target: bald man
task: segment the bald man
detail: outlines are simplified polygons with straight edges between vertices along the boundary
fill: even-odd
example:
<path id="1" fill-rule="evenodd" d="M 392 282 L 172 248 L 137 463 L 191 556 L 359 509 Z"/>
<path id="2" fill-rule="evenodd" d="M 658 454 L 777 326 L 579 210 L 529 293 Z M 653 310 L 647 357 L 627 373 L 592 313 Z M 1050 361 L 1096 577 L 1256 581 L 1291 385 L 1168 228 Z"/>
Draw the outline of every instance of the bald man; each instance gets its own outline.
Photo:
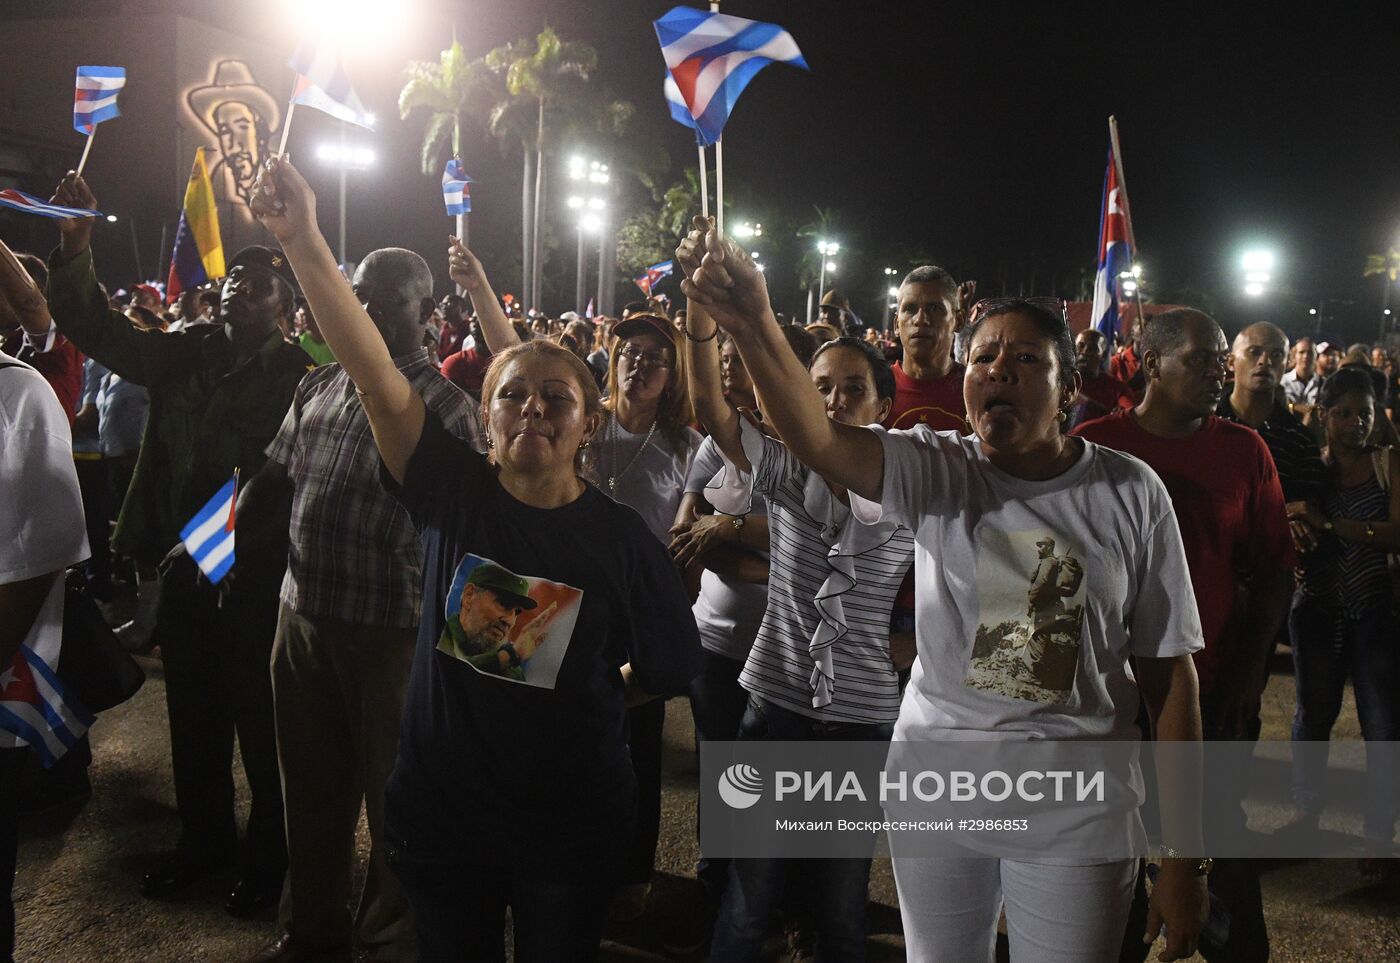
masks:
<path id="1" fill-rule="evenodd" d="M 1235 337 L 1227 365 L 1234 375 L 1233 391 L 1221 400 L 1216 412 L 1218 416 L 1254 429 L 1263 439 L 1274 459 L 1291 518 L 1303 511 L 1304 503 L 1317 497 L 1323 480 L 1323 467 L 1319 449 L 1311 434 L 1291 412 L 1278 391 L 1289 354 L 1289 340 L 1281 329 L 1266 321 L 1248 326 Z"/>

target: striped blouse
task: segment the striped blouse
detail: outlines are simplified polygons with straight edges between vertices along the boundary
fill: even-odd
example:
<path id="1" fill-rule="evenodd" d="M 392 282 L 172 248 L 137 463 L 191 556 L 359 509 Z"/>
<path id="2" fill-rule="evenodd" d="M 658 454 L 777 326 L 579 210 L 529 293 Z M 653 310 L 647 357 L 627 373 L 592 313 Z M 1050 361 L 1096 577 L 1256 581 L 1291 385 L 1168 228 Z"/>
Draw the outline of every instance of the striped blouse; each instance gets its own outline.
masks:
<path id="1" fill-rule="evenodd" d="M 1328 535 L 1306 559 L 1303 590 L 1306 595 L 1340 608 L 1349 617 L 1357 617 L 1379 600 L 1387 598 L 1391 590 L 1385 550 L 1361 542 Z M 1373 475 L 1364 484 L 1347 488 L 1328 487 L 1323 494 L 1323 511 L 1329 516 L 1358 521 L 1385 522 L 1388 518 L 1388 494 Z"/>

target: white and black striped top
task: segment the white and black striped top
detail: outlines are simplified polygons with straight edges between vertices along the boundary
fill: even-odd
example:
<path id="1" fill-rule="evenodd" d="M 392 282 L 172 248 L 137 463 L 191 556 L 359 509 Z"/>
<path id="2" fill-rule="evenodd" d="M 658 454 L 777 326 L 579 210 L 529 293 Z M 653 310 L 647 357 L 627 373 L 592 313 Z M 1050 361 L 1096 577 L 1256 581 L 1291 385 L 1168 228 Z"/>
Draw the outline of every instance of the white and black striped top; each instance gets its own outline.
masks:
<path id="1" fill-rule="evenodd" d="M 780 441 L 764 436 L 761 457 L 753 460 L 753 488 L 768 498 L 770 542 L 769 598 L 766 612 L 739 681 L 745 689 L 788 710 L 824 721 L 888 725 L 898 718 L 901 694 L 898 677 L 888 656 L 890 615 L 897 591 L 912 562 L 914 541 L 909 530 L 891 525 L 886 536 L 854 557 L 855 585 L 840 597 L 848 630 L 832 647 L 835 681 L 830 702 L 819 708 L 813 706 L 814 688 L 811 682 L 814 662 L 809 646 L 821 618 L 813 601 L 831 573 L 827 551 L 844 525 L 860 525 L 836 498 L 820 498 L 811 487 L 820 484 Z"/>
<path id="2" fill-rule="evenodd" d="M 1349 617 L 1359 617 L 1375 604 L 1388 598 L 1391 592 L 1386 552 L 1365 542 L 1343 539 L 1334 534 L 1323 535 L 1317 549 L 1305 556 L 1303 590 L 1305 594 L 1341 609 Z M 1389 496 L 1374 475 L 1363 484 L 1349 488 L 1329 486 L 1322 498 L 1323 511 L 1329 516 L 1364 522 L 1385 522 L 1388 518 Z"/>

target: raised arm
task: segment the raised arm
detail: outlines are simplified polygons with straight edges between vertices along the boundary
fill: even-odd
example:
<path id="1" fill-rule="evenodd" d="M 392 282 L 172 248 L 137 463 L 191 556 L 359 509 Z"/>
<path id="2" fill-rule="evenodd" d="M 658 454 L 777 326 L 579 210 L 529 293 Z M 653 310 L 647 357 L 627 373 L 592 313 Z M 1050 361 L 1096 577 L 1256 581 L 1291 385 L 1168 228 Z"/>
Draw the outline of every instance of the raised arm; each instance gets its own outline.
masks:
<path id="1" fill-rule="evenodd" d="M 7 245 L 0 239 L 0 311 L 7 311 L 12 314 L 32 340 L 47 338 L 54 324 L 44 294 Z"/>
<path id="2" fill-rule="evenodd" d="M 426 411 L 422 400 L 394 364 L 388 347 L 342 275 L 317 223 L 314 192 L 286 157 L 274 156 L 266 161 L 253 188 L 252 212 L 282 245 L 324 338 L 338 361 L 356 386 L 382 458 L 392 477 L 402 483 L 409 461 L 421 436 Z"/>
<path id="3" fill-rule="evenodd" d="M 492 354 L 498 353 L 515 344 L 520 343 L 519 335 L 505 315 L 500 303 L 490 285 L 480 262 L 461 240 L 454 236 L 449 236 L 449 274 L 452 280 L 467 292 L 479 321 L 483 335 Z"/>
<path id="4" fill-rule="evenodd" d="M 751 467 L 742 447 L 740 416 L 724 397 L 717 345 L 718 327 L 702 305 L 692 301 L 687 308 L 686 323 L 680 343 L 684 366 L 687 373 L 689 394 L 696 417 L 727 459 L 741 471 L 750 471 Z"/>
<path id="5" fill-rule="evenodd" d="M 697 216 L 692 231 L 675 252 L 685 275 L 681 288 L 692 303 L 701 305 L 713 320 L 733 338 L 762 400 L 765 421 L 772 424 L 794 455 L 824 478 L 870 500 L 880 499 L 883 482 L 883 448 L 877 436 L 868 429 L 840 424 L 828 418 L 822 398 L 784 339 L 772 311 L 762 274 L 743 250 Z"/>

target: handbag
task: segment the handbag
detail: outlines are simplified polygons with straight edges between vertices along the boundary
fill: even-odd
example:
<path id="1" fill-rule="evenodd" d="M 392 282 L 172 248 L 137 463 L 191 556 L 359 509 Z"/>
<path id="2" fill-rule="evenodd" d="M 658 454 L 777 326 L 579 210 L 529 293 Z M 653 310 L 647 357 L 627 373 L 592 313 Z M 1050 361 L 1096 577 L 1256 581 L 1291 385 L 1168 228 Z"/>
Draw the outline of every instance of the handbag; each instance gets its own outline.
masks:
<path id="1" fill-rule="evenodd" d="M 65 578 L 63 633 L 57 673 L 68 694 L 90 713 L 102 712 L 124 703 L 138 692 L 145 680 L 145 672 L 126 650 L 107 623 L 87 587 L 85 567 L 75 566 L 67 571 Z"/>

